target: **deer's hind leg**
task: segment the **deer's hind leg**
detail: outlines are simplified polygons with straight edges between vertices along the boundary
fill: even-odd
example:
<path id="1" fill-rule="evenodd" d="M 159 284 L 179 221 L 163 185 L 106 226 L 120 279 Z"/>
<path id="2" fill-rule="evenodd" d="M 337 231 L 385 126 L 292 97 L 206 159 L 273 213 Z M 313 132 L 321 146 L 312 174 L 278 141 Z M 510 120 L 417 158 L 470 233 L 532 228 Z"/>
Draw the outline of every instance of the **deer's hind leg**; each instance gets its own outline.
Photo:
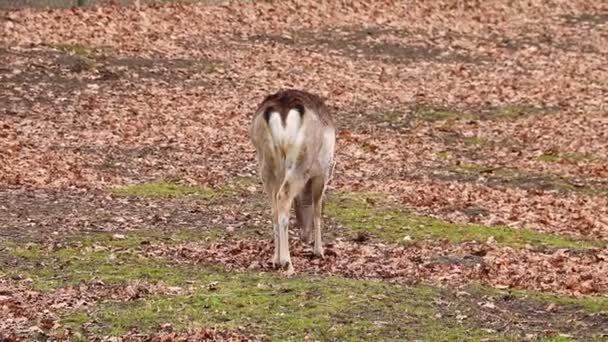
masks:
<path id="1" fill-rule="evenodd" d="M 299 194 L 295 197 L 294 206 L 295 206 L 296 220 L 300 230 L 300 239 L 302 242 L 307 244 L 313 241 L 313 228 L 314 224 L 313 220 L 314 214 L 314 209 L 312 189 L 312 182 L 310 179 Z"/>
<path id="2" fill-rule="evenodd" d="M 273 230 L 274 250 L 274 255 L 272 261 L 273 267 L 279 266 L 279 246 L 280 248 L 279 239 L 278 212 L 277 207 L 277 192 L 278 186 L 276 180 L 272 174 L 272 173 L 265 170 L 261 172 L 263 176 L 262 179 L 264 191 L 268 196 L 270 200 L 271 206 L 271 218 Z"/>
<path id="3" fill-rule="evenodd" d="M 305 180 L 298 175 L 293 175 L 288 173 L 277 193 L 276 202 L 279 239 L 279 265 L 283 267 L 287 266 L 289 272 L 293 272 L 293 267 L 290 256 L 289 249 L 289 233 L 288 228 L 290 209 L 291 209 L 294 198 L 301 192 L 305 185 Z"/>
<path id="4" fill-rule="evenodd" d="M 323 197 L 325 189 L 325 181 L 324 177 L 316 177 L 311 180 L 312 182 L 311 190 L 312 190 L 314 209 L 314 216 L 313 220 L 314 226 L 314 244 L 313 251 L 314 255 L 323 258 L 324 256 L 324 251 L 322 243 L 321 229 L 322 219 L 321 217 L 322 213 Z"/>

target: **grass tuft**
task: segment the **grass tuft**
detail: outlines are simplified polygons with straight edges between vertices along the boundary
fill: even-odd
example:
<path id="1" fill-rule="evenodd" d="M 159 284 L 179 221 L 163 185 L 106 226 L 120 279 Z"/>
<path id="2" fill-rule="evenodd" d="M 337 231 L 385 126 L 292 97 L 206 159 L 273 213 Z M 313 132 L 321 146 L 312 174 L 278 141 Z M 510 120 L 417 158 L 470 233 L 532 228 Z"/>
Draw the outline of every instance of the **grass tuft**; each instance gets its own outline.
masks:
<path id="1" fill-rule="evenodd" d="M 478 137 L 474 136 L 475 137 L 467 137 L 463 138 L 463 140 L 464 144 L 469 145 L 482 145 L 484 142 L 484 140 Z"/>
<path id="2" fill-rule="evenodd" d="M 471 336 L 487 336 L 488 334 L 476 328 L 462 326 L 448 318 L 441 320 L 436 319 L 438 311 L 434 304 L 441 296 L 440 290 L 423 285 L 408 287 L 376 281 L 355 280 L 338 277 L 302 277 L 284 278 L 276 275 L 244 273 L 232 274 L 223 271 L 204 269 L 197 280 L 199 284 L 211 283 L 218 284 L 213 291 L 203 286 L 189 295 L 155 297 L 126 303 L 109 303 L 91 315 L 89 321 L 95 322 L 87 328 L 102 334 L 121 335 L 136 327 L 141 333 L 154 330 L 164 323 L 172 323 L 174 329 L 179 330 L 201 327 L 212 327 L 229 330 L 244 327 L 249 331 L 265 334 L 277 341 L 311 338 L 315 340 L 355 340 L 375 338 L 388 339 L 411 339 L 434 340 L 441 335 L 470 340 Z M 69 316 L 62 321 L 68 326 L 74 321 L 81 322 L 82 313 L 76 313 L 76 318 Z"/>
<path id="3" fill-rule="evenodd" d="M 131 185 L 112 189 L 112 193 L 123 196 L 150 197 L 157 197 L 161 198 L 170 197 L 176 197 L 193 196 L 206 199 L 210 199 L 214 197 L 215 193 L 213 190 L 207 188 L 190 186 L 159 181 L 158 181 L 135 185 Z"/>
<path id="4" fill-rule="evenodd" d="M 499 298 L 508 295 L 523 303 L 545 301 L 557 303 L 560 307 L 571 306 L 594 313 L 606 311 L 607 300 L 603 297 L 574 298 L 526 291 L 504 291 L 473 285 L 467 289 L 471 296 L 459 297 L 450 290 L 421 284 L 406 286 L 382 281 L 352 279 L 334 276 L 318 276 L 304 275 L 287 278 L 275 273 L 232 272 L 216 267 L 172 263 L 169 259 L 145 257 L 139 247 L 149 237 L 128 235 L 123 238 L 92 239 L 86 236 L 78 246 L 73 241 L 58 248 L 43 248 L 38 245 L 11 245 L 7 251 L 36 265 L 47 265 L 26 270 L 27 277 L 31 278 L 35 289 L 43 288 L 49 290 L 95 280 L 110 286 L 118 285 L 159 283 L 184 289 L 178 294 L 150 295 L 143 292 L 139 299 L 124 301 L 104 300 L 85 310 L 61 311 L 61 326 L 73 332 L 75 336 L 119 336 L 135 329 L 142 334 L 158 331 L 163 324 L 168 323 L 178 332 L 201 327 L 225 330 L 242 329 L 255 334 L 265 334 L 275 341 L 294 340 L 367 340 L 372 339 L 391 340 L 458 341 L 513 340 L 519 336 L 517 330 L 501 337 L 484 321 L 477 303 L 491 295 L 499 305 Z M 469 312 L 471 316 L 464 321 L 446 313 L 445 303 L 450 303 L 449 312 Z M 380 203 L 382 198 L 369 196 L 365 199 L 366 204 Z M 558 311 L 560 320 L 572 320 L 568 312 Z M 500 315 L 499 320 L 507 319 L 511 314 L 492 311 L 492 315 Z M 520 315 L 526 313 L 526 305 L 514 307 Z"/>
<path id="5" fill-rule="evenodd" d="M 533 301 L 538 303 L 555 304 L 565 307 L 571 307 L 575 309 L 581 309 L 588 313 L 595 314 L 601 313 L 608 314 L 608 296 L 594 295 L 595 296 L 574 297 L 566 296 L 553 293 L 543 292 L 530 290 L 512 289 L 498 289 L 484 286 L 477 284 L 472 284 L 467 286 L 467 292 L 475 296 L 488 296 L 508 298 L 516 298 L 522 300 Z"/>
<path id="6" fill-rule="evenodd" d="M 482 242 L 492 238 L 500 245 L 515 247 L 523 247 L 527 245 L 557 248 L 563 248 L 584 249 L 605 246 L 604 242 L 600 241 L 576 239 L 566 236 L 543 233 L 524 228 L 513 228 L 498 226 L 489 226 L 466 224 L 453 224 L 438 219 L 412 214 L 386 204 L 380 204 L 380 194 L 353 194 L 343 193 L 334 196 L 328 201 L 325 210 L 326 214 L 339 222 L 349 230 L 353 236 L 359 233 L 368 233 L 382 240 L 397 242 L 412 239 L 431 240 L 446 239 L 451 242 L 456 243 L 473 240 Z"/>
<path id="7" fill-rule="evenodd" d="M 81 44 L 80 44 L 58 43 L 60 44 L 54 44 L 51 46 L 55 49 L 68 54 L 73 55 L 84 57 L 88 57 L 90 56 L 92 52 L 90 48 L 88 48 Z"/>
<path id="8" fill-rule="evenodd" d="M 473 115 L 469 114 L 447 109 L 429 108 L 425 108 L 416 112 L 415 115 L 418 118 L 422 120 L 432 122 L 439 121 L 452 120 L 467 119 L 471 119 Z"/>

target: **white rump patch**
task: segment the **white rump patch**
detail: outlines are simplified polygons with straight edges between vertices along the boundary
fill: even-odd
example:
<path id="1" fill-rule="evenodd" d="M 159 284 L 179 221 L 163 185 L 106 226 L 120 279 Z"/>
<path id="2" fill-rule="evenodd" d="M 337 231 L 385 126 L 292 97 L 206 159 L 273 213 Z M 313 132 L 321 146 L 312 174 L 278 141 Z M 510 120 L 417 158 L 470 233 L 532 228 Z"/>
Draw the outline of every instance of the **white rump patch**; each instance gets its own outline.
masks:
<path id="1" fill-rule="evenodd" d="M 293 109 L 288 112 L 285 122 L 285 126 L 283 126 L 280 113 L 276 112 L 272 112 L 269 117 L 268 123 L 270 128 L 270 132 L 272 136 L 272 141 L 275 147 L 278 147 L 285 152 L 285 164 L 286 168 L 290 168 L 289 166 L 295 165 L 299 151 L 304 139 L 303 129 L 301 129 L 302 123 L 302 118 L 300 114 L 296 109 Z"/>
<path id="2" fill-rule="evenodd" d="M 285 127 L 283 127 L 281 117 L 278 112 L 272 112 L 268 121 L 273 140 L 276 145 L 287 147 L 291 145 L 299 145 L 299 140 L 301 140 L 300 128 L 302 123 L 302 119 L 299 112 L 293 109 L 288 112 L 286 119 Z"/>

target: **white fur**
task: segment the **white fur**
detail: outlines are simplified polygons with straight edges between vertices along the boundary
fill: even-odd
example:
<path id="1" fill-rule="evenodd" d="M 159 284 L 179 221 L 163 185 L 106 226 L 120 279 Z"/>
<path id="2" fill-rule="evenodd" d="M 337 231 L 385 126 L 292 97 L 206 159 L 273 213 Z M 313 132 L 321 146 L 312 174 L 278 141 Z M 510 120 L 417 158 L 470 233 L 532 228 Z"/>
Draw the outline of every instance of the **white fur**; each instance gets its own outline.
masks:
<path id="1" fill-rule="evenodd" d="M 283 126 L 280 114 L 277 112 L 272 112 L 268 121 L 272 138 L 272 144 L 285 152 L 285 167 L 289 168 L 295 164 L 299 151 L 304 139 L 304 133 L 302 129 L 302 118 L 300 114 L 297 110 L 293 109 L 288 112 L 285 122 L 285 126 Z"/>
<path id="2" fill-rule="evenodd" d="M 331 165 L 331 160 L 332 162 L 335 149 L 335 133 L 333 129 L 325 129 L 323 136 L 323 146 L 322 146 L 319 154 L 319 158 L 322 164 Z"/>
<path id="3" fill-rule="evenodd" d="M 283 127 L 280 114 L 276 112 L 271 113 L 269 120 L 269 125 L 275 144 L 283 146 L 294 144 L 299 140 L 301 121 L 301 117 L 298 111 L 293 109 L 288 112 L 286 119 L 285 127 Z"/>

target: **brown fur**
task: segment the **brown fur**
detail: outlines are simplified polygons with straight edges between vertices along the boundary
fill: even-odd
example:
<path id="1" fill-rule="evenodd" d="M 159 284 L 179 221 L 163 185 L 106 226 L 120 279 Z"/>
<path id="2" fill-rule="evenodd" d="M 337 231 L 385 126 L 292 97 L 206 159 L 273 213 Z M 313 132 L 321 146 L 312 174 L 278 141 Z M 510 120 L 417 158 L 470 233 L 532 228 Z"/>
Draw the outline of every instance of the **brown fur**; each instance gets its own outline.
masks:
<path id="1" fill-rule="evenodd" d="M 328 109 L 323 100 L 319 96 L 303 91 L 292 89 L 286 89 L 266 97 L 255 112 L 261 113 L 267 113 L 269 109 L 280 113 L 280 114 L 284 122 L 289 110 L 302 106 L 307 108 L 316 113 L 321 122 L 325 125 L 330 126 L 334 126 L 333 121 Z"/>

